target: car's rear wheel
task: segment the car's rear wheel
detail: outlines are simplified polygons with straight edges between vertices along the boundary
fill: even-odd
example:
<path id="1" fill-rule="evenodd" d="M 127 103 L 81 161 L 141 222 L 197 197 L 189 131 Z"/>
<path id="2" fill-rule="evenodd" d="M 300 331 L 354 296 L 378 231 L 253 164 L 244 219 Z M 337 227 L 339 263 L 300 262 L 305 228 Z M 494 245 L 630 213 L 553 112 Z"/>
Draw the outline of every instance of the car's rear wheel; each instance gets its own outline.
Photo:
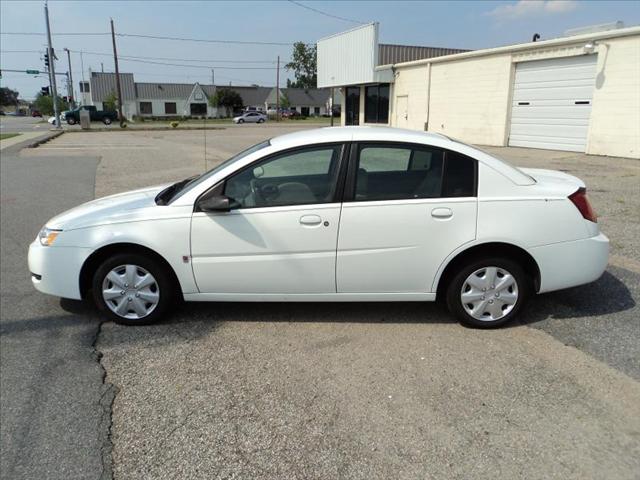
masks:
<path id="1" fill-rule="evenodd" d="M 494 328 L 507 323 L 514 319 L 528 299 L 533 289 L 531 279 L 520 265 L 511 259 L 494 257 L 474 261 L 459 270 L 452 279 L 448 286 L 446 296 L 448 308 L 463 325 L 479 328 Z"/>
<path id="2" fill-rule="evenodd" d="M 258 123 L 264 123 L 264 119 L 260 119 L 259 118 Z"/>
<path id="3" fill-rule="evenodd" d="M 119 254 L 106 259 L 98 268 L 93 277 L 92 288 L 94 301 L 99 309 L 108 317 L 117 323 L 128 325 L 148 325 L 161 319 L 168 310 L 175 295 L 173 283 L 164 266 L 155 260 L 139 254 Z"/>
<path id="4" fill-rule="evenodd" d="M 69 125 L 74 125 L 76 122 L 74 118 L 72 117 L 68 117 L 70 118 L 66 118 L 68 119 L 66 120 Z"/>
<path id="5" fill-rule="evenodd" d="M 112 120 L 108 117 L 104 117 L 103 119 L 103 123 L 106 125 L 110 125 L 112 122 Z"/>

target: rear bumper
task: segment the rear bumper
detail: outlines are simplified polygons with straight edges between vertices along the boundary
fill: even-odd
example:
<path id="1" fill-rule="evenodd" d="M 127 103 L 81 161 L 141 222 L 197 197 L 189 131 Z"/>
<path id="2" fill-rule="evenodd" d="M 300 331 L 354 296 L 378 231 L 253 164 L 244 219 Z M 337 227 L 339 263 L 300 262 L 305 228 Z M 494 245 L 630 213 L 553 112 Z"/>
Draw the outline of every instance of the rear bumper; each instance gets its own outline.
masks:
<path id="1" fill-rule="evenodd" d="M 557 243 L 533 248 L 529 250 L 539 266 L 541 279 L 539 293 L 547 292 L 577 286 L 595 281 L 601 276 L 607 267 L 609 254 L 609 239 L 601 233 L 593 237 L 575 241 Z"/>
<path id="2" fill-rule="evenodd" d="M 92 252 L 90 248 L 43 246 L 36 240 L 29 246 L 28 264 L 32 282 L 35 288 L 40 292 L 64 298 L 81 299 L 80 284 L 80 273 L 82 266 Z"/>

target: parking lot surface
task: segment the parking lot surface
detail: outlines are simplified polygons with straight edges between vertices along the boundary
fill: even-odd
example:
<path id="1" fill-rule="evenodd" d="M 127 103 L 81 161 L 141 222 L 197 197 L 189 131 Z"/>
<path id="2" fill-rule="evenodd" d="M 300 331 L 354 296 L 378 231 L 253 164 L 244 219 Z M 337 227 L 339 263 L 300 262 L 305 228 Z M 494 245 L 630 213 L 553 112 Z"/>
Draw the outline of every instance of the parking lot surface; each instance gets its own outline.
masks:
<path id="1" fill-rule="evenodd" d="M 170 320 L 155 326 L 130 328 L 104 323 L 96 344 L 108 383 L 117 389 L 112 412 L 113 472 L 115 478 L 512 478 L 636 478 L 640 467 L 640 239 L 639 161 L 535 150 L 487 148 L 519 165 L 564 170 L 586 180 L 604 232 L 612 239 L 612 262 L 604 276 L 592 285 L 536 297 L 519 323 L 500 330 L 480 331 L 459 327 L 439 304 L 258 304 L 216 303 L 182 305 Z M 188 177 L 210 167 L 246 147 L 293 128 L 246 126 L 213 131 L 68 133 L 21 156 L 40 159 L 100 157 L 95 180 L 96 196 Z M 92 321 L 82 309 L 73 317 L 80 324 Z M 33 303 L 47 302 L 44 296 L 34 296 Z"/>

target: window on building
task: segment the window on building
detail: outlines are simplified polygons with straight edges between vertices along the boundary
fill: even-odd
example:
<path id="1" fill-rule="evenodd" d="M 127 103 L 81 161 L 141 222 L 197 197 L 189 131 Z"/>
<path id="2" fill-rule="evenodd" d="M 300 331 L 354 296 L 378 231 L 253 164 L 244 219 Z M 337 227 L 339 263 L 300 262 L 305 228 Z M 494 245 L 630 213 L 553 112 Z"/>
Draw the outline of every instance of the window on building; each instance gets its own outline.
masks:
<path id="1" fill-rule="evenodd" d="M 320 107 L 314 107 L 314 115 L 319 116 L 320 114 Z"/>
<path id="2" fill-rule="evenodd" d="M 175 102 L 165 102 L 165 114 L 175 114 L 177 113 L 177 109 L 176 104 Z"/>
<path id="3" fill-rule="evenodd" d="M 388 123 L 389 101 L 389 84 L 382 84 L 378 85 L 370 86 L 365 87 L 365 123 Z"/>
<path id="4" fill-rule="evenodd" d="M 140 102 L 140 114 L 152 114 L 152 102 Z"/>
<path id="5" fill-rule="evenodd" d="M 80 92 L 83 93 L 89 93 L 90 91 L 90 89 L 89 82 L 85 81 L 81 81 L 80 83 L 79 81 Z"/>
<path id="6" fill-rule="evenodd" d="M 355 201 L 392 200 L 426 198 L 455 197 L 467 197 L 475 195 L 475 160 L 458 153 L 427 146 L 364 144 L 359 147 L 358 166 L 355 189 Z"/>

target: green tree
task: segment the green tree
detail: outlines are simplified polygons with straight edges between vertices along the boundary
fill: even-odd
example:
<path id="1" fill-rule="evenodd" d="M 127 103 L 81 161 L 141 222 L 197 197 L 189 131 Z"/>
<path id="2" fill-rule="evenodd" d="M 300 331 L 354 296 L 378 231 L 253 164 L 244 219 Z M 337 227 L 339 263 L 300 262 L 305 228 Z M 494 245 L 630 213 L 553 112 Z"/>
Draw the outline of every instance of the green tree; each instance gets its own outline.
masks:
<path id="1" fill-rule="evenodd" d="M 44 115 L 50 116 L 54 115 L 53 97 L 49 95 L 42 95 L 42 93 L 38 93 L 34 102 L 35 109 L 39 111 Z M 59 111 L 62 111 L 68 109 L 68 103 L 63 100 L 62 97 L 58 96 L 58 105 Z"/>
<path id="2" fill-rule="evenodd" d="M 303 42 L 295 42 L 293 48 L 292 61 L 286 64 L 285 69 L 294 71 L 295 81 L 286 83 L 293 88 L 303 88 L 308 89 L 317 87 L 317 49 L 316 45 L 308 45 Z"/>
<path id="3" fill-rule="evenodd" d="M 0 106 L 16 105 L 18 100 L 19 92 L 11 89 L 7 87 L 0 87 Z"/>
<path id="4" fill-rule="evenodd" d="M 225 108 L 226 116 L 229 116 L 229 112 L 243 107 L 243 100 L 239 93 L 231 89 L 225 88 L 216 89 L 215 95 L 209 99 L 210 106 Z"/>
<path id="5" fill-rule="evenodd" d="M 111 91 L 105 98 L 103 102 L 103 110 L 108 111 L 116 111 L 118 107 L 117 97 L 116 96 L 115 92 Z"/>
<path id="6" fill-rule="evenodd" d="M 280 98 L 280 107 L 284 109 L 288 109 L 290 106 L 290 101 L 284 92 Z"/>

